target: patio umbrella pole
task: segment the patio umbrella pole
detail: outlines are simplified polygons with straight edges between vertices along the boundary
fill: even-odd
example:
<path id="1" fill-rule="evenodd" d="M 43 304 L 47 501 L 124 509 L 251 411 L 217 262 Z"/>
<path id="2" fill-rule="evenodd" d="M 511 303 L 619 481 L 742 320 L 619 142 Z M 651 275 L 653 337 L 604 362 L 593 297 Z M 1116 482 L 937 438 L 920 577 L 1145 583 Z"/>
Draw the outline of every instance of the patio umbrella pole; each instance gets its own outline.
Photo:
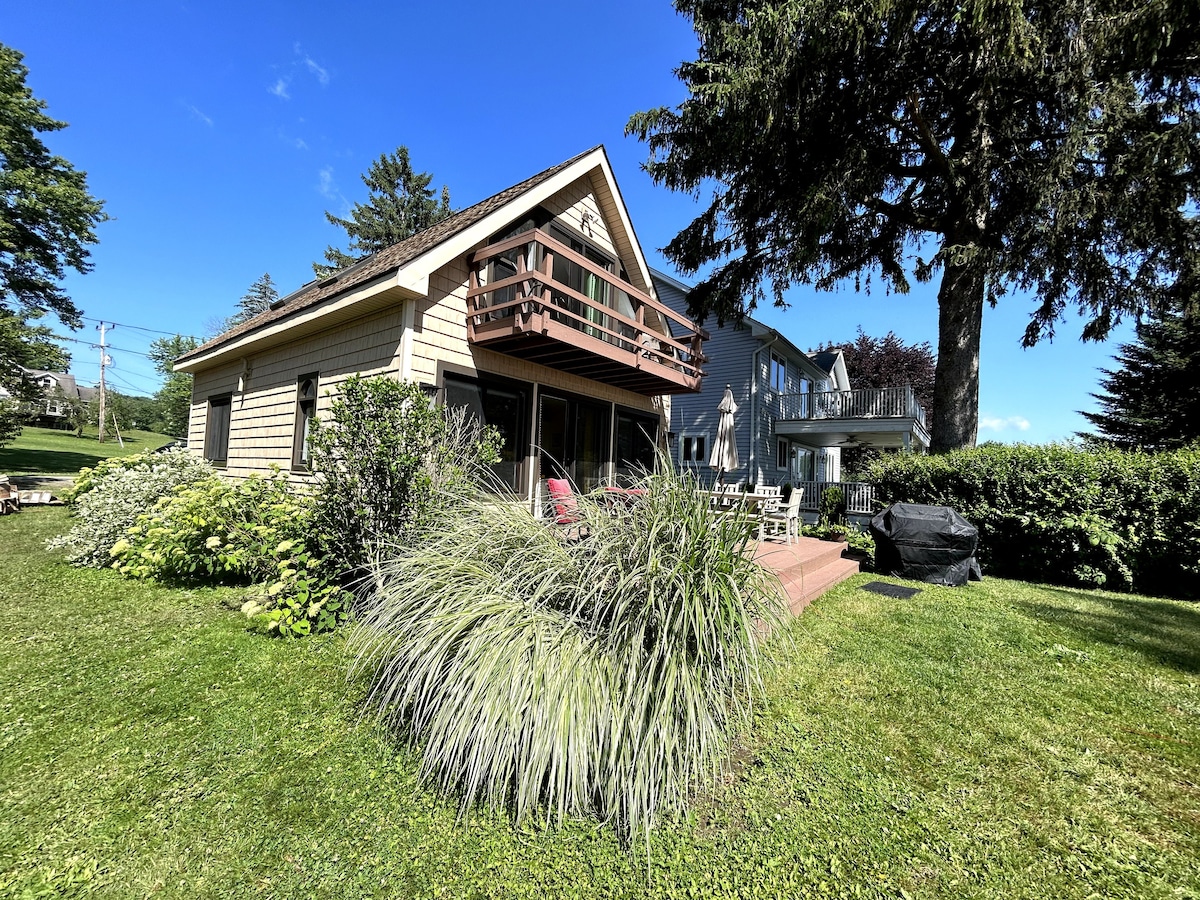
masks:
<path id="1" fill-rule="evenodd" d="M 740 463 L 738 456 L 734 416 L 738 408 L 733 396 L 731 386 L 727 384 L 721 401 L 718 406 L 719 418 L 717 433 L 708 465 L 717 470 L 718 474 L 716 484 L 724 486 L 724 472 L 737 469 Z"/>

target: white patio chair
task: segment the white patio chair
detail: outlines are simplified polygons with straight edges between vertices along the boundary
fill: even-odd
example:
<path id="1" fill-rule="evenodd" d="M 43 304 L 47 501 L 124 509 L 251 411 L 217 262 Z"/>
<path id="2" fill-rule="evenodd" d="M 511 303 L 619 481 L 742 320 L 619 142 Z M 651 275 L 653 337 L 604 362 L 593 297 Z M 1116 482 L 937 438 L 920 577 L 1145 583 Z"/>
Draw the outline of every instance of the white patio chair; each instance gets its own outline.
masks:
<path id="1" fill-rule="evenodd" d="M 765 518 L 766 528 L 774 536 L 778 536 L 780 527 L 782 527 L 787 545 L 799 539 L 800 508 L 803 492 L 801 488 L 793 488 L 787 502 L 773 512 L 767 512 Z"/>

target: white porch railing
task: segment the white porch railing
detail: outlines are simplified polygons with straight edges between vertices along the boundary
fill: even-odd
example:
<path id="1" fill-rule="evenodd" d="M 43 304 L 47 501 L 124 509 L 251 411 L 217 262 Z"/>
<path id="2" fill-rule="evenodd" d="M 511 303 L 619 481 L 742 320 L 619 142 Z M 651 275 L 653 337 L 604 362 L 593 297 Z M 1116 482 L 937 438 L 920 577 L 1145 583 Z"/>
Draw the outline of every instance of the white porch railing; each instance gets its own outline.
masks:
<path id="1" fill-rule="evenodd" d="M 821 498 L 826 488 L 837 487 L 841 489 L 845 498 L 847 514 L 862 515 L 871 515 L 875 514 L 873 487 L 868 483 L 829 481 L 801 481 L 794 484 L 794 489 L 801 489 L 803 493 L 800 505 L 801 510 L 809 512 L 819 512 Z"/>
<path id="2" fill-rule="evenodd" d="M 779 418 L 794 420 L 867 418 L 915 418 L 921 425 L 925 425 L 925 410 L 917 401 L 911 386 L 886 388 L 783 394 L 778 397 Z"/>

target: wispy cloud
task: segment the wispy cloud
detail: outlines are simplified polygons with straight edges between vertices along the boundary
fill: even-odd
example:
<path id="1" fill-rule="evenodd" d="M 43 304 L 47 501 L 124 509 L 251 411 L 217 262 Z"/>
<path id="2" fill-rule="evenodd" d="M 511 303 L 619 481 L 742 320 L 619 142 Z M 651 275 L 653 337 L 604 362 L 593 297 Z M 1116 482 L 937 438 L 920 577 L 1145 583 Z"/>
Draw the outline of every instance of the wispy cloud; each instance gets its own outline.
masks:
<path id="1" fill-rule="evenodd" d="M 321 66 L 310 57 L 306 55 L 304 58 L 304 62 L 309 72 L 315 76 L 321 85 L 328 85 L 330 78 L 327 70 Z"/>
<path id="2" fill-rule="evenodd" d="M 308 146 L 306 142 L 301 138 L 294 138 L 293 143 L 294 147 L 299 150 L 307 150 Z"/>
<path id="3" fill-rule="evenodd" d="M 1011 428 L 1020 431 L 1027 431 L 1031 426 L 1030 422 L 1022 416 L 1015 415 L 1004 418 L 982 416 L 979 421 L 979 429 L 1001 432 Z"/>
<path id="4" fill-rule="evenodd" d="M 273 83 L 267 87 L 269 93 L 283 100 L 291 100 L 291 90 L 292 84 L 298 74 L 305 72 L 314 77 L 321 86 L 326 86 L 330 83 L 331 77 L 328 69 L 324 67 L 303 50 L 298 42 L 293 44 L 294 58 L 288 63 L 274 67 L 277 72 L 282 71 Z"/>
<path id="5" fill-rule="evenodd" d="M 349 213 L 350 203 L 341 192 L 334 177 L 334 171 L 332 166 L 326 166 L 319 170 L 317 190 L 319 194 L 332 204 L 336 205 L 339 211 L 339 215 L 344 216 Z"/>
<path id="6" fill-rule="evenodd" d="M 184 107 L 190 112 L 193 117 L 204 124 L 209 127 L 214 127 L 214 120 L 193 105 L 188 103 L 184 103 Z"/>

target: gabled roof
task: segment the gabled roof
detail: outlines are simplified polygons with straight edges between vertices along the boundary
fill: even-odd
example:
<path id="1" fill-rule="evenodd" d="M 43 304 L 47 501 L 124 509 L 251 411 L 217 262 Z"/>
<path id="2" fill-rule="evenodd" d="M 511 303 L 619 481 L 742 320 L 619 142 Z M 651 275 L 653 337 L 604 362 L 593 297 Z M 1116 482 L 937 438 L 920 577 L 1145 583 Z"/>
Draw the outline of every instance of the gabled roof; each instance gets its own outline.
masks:
<path id="1" fill-rule="evenodd" d="M 840 351 L 826 350 L 808 354 L 811 360 L 825 372 L 831 374 L 833 373 L 833 369 Z"/>
<path id="2" fill-rule="evenodd" d="M 80 397 L 80 392 L 75 377 L 69 374 L 40 369 L 21 367 L 26 376 L 36 381 L 44 377 L 48 376 L 56 381 L 56 386 L 62 390 L 64 397 Z"/>
<path id="3" fill-rule="evenodd" d="M 365 258 L 354 265 L 325 279 L 310 282 L 278 301 L 270 309 L 222 334 L 176 360 L 177 367 L 213 353 L 261 329 L 387 277 L 483 221 L 490 216 L 598 151 L 606 171 L 609 167 L 601 144 L 563 162 L 549 168 L 472 206 L 458 212 L 394 245 Z M 635 247 L 635 254 L 641 255 L 632 232 L 630 238 Z"/>
<path id="4" fill-rule="evenodd" d="M 784 351 L 801 366 L 805 362 L 818 364 L 813 355 L 801 350 L 781 332 L 748 315 L 744 315 L 740 326 L 748 329 L 752 337 L 764 343 L 770 342 L 772 346 Z M 652 276 L 674 287 L 685 295 L 691 292 L 692 287 L 660 270 L 651 268 Z M 824 368 L 824 372 L 830 373 L 830 368 Z M 726 323 L 726 327 L 730 327 L 733 323 Z"/>

